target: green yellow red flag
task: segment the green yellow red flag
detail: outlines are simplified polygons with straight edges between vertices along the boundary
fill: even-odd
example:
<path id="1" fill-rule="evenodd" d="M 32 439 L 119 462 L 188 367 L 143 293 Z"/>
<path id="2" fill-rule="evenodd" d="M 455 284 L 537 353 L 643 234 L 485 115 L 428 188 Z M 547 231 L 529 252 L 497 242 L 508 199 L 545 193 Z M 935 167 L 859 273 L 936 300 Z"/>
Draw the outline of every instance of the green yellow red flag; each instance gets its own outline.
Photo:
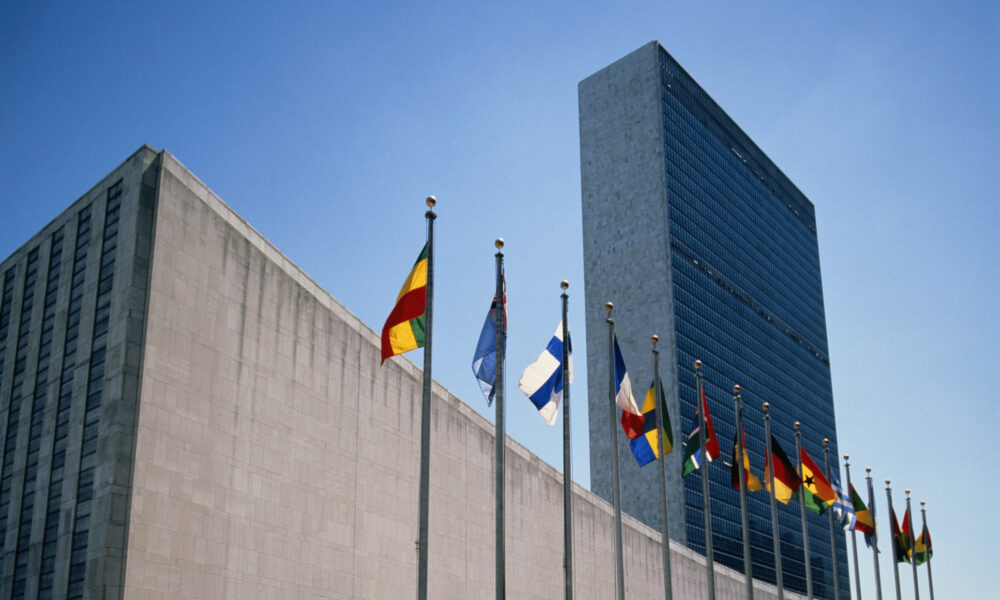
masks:
<path id="1" fill-rule="evenodd" d="M 428 261 L 428 247 L 426 243 L 398 294 L 396 303 L 383 327 L 381 337 L 381 354 L 382 364 L 387 358 L 424 346 L 424 341 Z"/>
<path id="2" fill-rule="evenodd" d="M 810 457 L 804 448 L 800 448 L 800 456 L 801 478 L 804 494 L 804 505 L 820 515 L 837 501 L 837 495 L 821 470 Z"/>

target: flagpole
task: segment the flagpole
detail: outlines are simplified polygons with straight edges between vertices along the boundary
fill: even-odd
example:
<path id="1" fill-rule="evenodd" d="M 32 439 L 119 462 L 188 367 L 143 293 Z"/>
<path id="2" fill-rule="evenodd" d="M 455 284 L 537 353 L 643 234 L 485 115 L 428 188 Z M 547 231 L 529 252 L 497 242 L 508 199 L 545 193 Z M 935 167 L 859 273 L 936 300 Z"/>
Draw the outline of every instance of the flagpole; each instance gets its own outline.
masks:
<path id="1" fill-rule="evenodd" d="M 429 496 L 430 428 L 431 415 L 432 353 L 433 275 L 433 225 L 436 218 L 433 208 L 436 204 L 436 198 L 432 195 L 427 197 L 426 202 L 428 209 L 425 214 L 427 222 L 427 271 L 425 320 L 421 417 L 421 442 L 419 496 L 419 515 L 417 548 L 418 556 L 418 575 L 417 596 L 418 600 L 427 600 L 428 568 L 428 530 Z"/>
<path id="2" fill-rule="evenodd" d="M 898 541 L 895 535 L 893 535 L 892 546 L 894 580 L 895 584 L 896 600 L 901 600 L 901 594 L 898 569 L 898 563 L 899 559 L 898 552 Z M 892 501 L 890 483 L 890 479 L 885 479 L 888 505 L 890 510 L 890 519 L 895 521 L 895 516 L 892 507 Z"/>
<path id="3" fill-rule="evenodd" d="M 617 600 L 624 600 L 624 573 L 622 549 L 622 528 L 620 482 L 618 448 L 617 440 L 616 405 L 615 399 L 616 395 L 615 353 L 614 348 L 615 341 L 614 326 L 615 322 L 611 315 L 613 303 L 608 301 L 604 306 L 608 314 L 606 321 L 609 327 L 609 390 L 610 440 L 612 466 L 613 500 L 615 524 L 616 585 L 616 594 Z"/>
<path id="4" fill-rule="evenodd" d="M 563 280 L 560 285 L 563 291 L 561 295 L 562 305 L 562 357 L 563 409 L 564 497 L 564 558 L 565 580 L 565 600 L 573 600 L 572 521 L 571 433 L 570 418 L 570 402 L 569 359 L 570 348 L 568 324 L 568 295 L 566 291 L 569 286 L 568 280 Z"/>
<path id="5" fill-rule="evenodd" d="M 876 600 L 882 600 L 882 594 L 880 574 L 878 543 L 878 530 L 874 508 L 874 496 L 872 479 L 870 474 L 871 468 L 866 466 L 866 478 L 868 494 L 868 506 L 872 517 L 873 531 L 871 536 L 872 540 L 872 544 L 874 568 L 876 588 Z"/>
<path id="6" fill-rule="evenodd" d="M 926 522 L 926 518 L 925 501 L 920 501 L 922 517 L 922 532 L 927 534 L 926 538 L 924 542 L 925 550 L 924 550 L 927 555 L 926 561 L 927 565 L 930 600 L 934 600 L 933 584 L 931 570 L 931 557 L 932 549 L 930 543 L 929 531 Z"/>
<path id="7" fill-rule="evenodd" d="M 910 490 L 906 488 L 905 492 L 906 498 L 906 514 L 909 519 L 910 525 L 909 539 L 910 549 L 910 562 L 912 569 L 914 585 L 914 600 L 919 600 L 919 591 L 918 578 L 916 564 L 915 539 L 914 535 L 913 518 L 911 513 Z"/>
<path id="8" fill-rule="evenodd" d="M 701 368 L 702 364 L 700 360 L 695 360 L 696 391 L 698 396 L 698 402 L 703 404 L 699 411 L 700 416 L 699 427 L 699 436 L 702 482 L 706 560 L 706 565 L 708 600 L 715 600 L 714 561 L 714 555 L 711 524 L 709 478 L 708 470 L 710 462 L 708 458 L 706 447 L 707 433 L 706 429 L 707 425 L 706 413 L 707 409 L 707 399 L 702 403 L 704 396 Z"/>
<path id="9" fill-rule="evenodd" d="M 800 422 L 794 422 L 796 449 L 796 453 L 798 460 L 798 474 L 800 481 L 798 492 L 800 507 L 800 512 L 803 538 L 804 560 L 806 577 L 807 597 L 809 600 L 813 600 L 813 591 L 811 567 L 811 556 L 809 548 L 809 540 L 806 515 L 806 509 L 804 499 L 805 490 L 803 485 L 801 485 L 803 469 L 802 464 Z"/>
<path id="10" fill-rule="evenodd" d="M 651 336 L 652 346 L 654 381 L 654 401 L 656 408 L 659 455 L 660 461 L 658 465 L 660 494 L 661 498 L 662 534 L 661 532 L 663 572 L 666 600 L 672 600 L 672 581 L 668 529 L 668 511 L 665 469 L 666 461 L 663 442 L 665 433 L 664 426 L 663 411 L 664 407 L 661 401 L 662 388 L 659 372 L 659 352 L 656 347 L 659 337 L 655 334 Z"/>
<path id="11" fill-rule="evenodd" d="M 834 511 L 834 506 L 828 507 L 831 548 L 832 569 L 834 593 L 834 600 L 840 600 L 839 571 L 835 522 Z M 829 438 L 824 438 L 823 442 L 825 459 L 826 475 L 829 482 L 833 481 L 829 455 Z M 840 495 L 834 490 L 838 500 Z M 835 499 L 834 504 L 838 501 Z"/>
<path id="12" fill-rule="evenodd" d="M 775 562 L 777 594 L 778 600 L 784 600 L 783 578 L 778 519 L 775 482 L 775 462 L 772 447 L 769 408 L 769 403 L 764 401 L 763 405 L 766 441 L 767 445 L 768 476 L 770 487 L 770 501 L 772 524 L 772 534 Z"/>
<path id="13" fill-rule="evenodd" d="M 862 600 L 862 594 L 860 582 L 859 568 L 855 528 L 851 525 L 851 536 L 854 574 L 856 595 L 858 600 Z M 846 478 L 848 484 L 847 491 L 849 498 L 852 503 L 851 509 L 853 510 L 853 503 L 852 488 L 850 472 L 849 455 L 844 454 Z"/>
<path id="14" fill-rule="evenodd" d="M 737 459 L 740 488 L 740 498 L 742 521 L 742 536 L 746 594 L 747 600 L 753 600 L 753 581 L 749 532 L 749 522 L 747 500 L 747 489 L 744 458 L 746 450 L 744 446 L 742 418 L 742 402 L 740 385 L 736 384 L 733 389 L 734 393 L 734 408 L 737 427 Z"/>
<path id="15" fill-rule="evenodd" d="M 505 480 L 505 420 L 504 397 L 504 366 L 506 333 L 505 322 L 505 293 L 503 281 L 503 255 L 504 240 L 498 237 L 495 242 L 496 251 L 496 291 L 495 300 L 497 308 L 496 329 L 496 371 L 495 394 L 496 412 L 495 435 L 495 572 L 496 600 L 505 600 L 505 523 L 504 502 Z"/>

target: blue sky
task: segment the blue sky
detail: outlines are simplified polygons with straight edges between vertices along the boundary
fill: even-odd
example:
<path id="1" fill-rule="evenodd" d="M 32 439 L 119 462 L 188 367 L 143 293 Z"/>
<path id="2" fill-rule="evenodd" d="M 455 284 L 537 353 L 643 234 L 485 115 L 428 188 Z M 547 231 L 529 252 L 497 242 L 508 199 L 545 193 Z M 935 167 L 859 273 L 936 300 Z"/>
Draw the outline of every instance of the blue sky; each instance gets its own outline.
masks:
<path id="1" fill-rule="evenodd" d="M 574 477 L 589 486 L 587 435 L 577 91 L 578 81 L 651 40 L 658 40 L 816 205 L 840 448 L 851 454 L 855 480 L 869 464 L 878 482 L 891 477 L 899 507 L 906 486 L 927 503 L 935 543 L 934 582 L 941 597 L 991 598 L 986 575 L 998 532 L 993 499 L 1000 495 L 1000 479 L 992 471 L 1000 364 L 997 314 L 1000 205 L 996 159 L 1000 152 L 1000 5 L 994 2 L 607 2 L 343 2 L 3 3 L 0 20 L 0 257 L 8 255 L 143 143 L 169 150 L 259 231 L 373 329 L 379 329 L 424 238 L 423 199 L 438 195 L 435 378 L 492 420 L 468 366 L 492 294 L 494 238 L 506 238 L 510 325 L 508 389 L 543 347 L 559 319 L 559 280 L 570 279 L 571 320 L 578 366 L 574 389 Z M 549 428 L 521 395 L 508 395 L 507 434 L 561 469 L 561 428 Z M 862 582 L 871 598 L 871 557 L 862 555 Z M 891 564 L 882 558 L 883 591 L 891 595 Z M 912 577 L 903 571 L 903 595 L 912 594 Z"/>

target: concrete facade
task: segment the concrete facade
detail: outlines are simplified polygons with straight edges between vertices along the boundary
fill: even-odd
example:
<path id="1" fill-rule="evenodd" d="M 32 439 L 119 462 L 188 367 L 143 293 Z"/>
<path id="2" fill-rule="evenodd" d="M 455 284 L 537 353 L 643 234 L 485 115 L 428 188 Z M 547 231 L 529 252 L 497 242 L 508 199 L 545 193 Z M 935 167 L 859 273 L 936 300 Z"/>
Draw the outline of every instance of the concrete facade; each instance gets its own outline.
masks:
<path id="1" fill-rule="evenodd" d="M 379 367 L 379 337 L 280 253 L 167 152 L 143 147 L 0 265 L 0 279 L 13 272 L 0 311 L 10 315 L 7 331 L 1 327 L 0 429 L 11 464 L 7 524 L 4 535 L 1 597 L 166 598 L 294 598 L 383 599 L 415 596 L 421 373 L 409 360 L 396 358 Z M 437 599 L 483 598 L 493 595 L 493 424 L 435 383 L 431 429 L 429 597 Z M 512 440 L 507 439 L 507 587 L 511 598 L 562 598 L 562 475 Z M 83 210 L 94 211 L 82 286 L 72 288 L 71 252 L 63 253 L 50 370 L 63 373 L 60 353 L 73 321 L 69 290 L 78 288 L 83 298 L 68 420 L 59 426 L 59 377 L 50 376 L 44 412 L 32 421 L 30 403 L 13 393 L 18 352 L 27 353 L 20 377 L 26 390 L 36 376 L 45 310 L 37 299 L 23 337 L 18 330 L 28 256 L 38 248 L 38 264 L 45 265 L 54 232 L 63 226 L 70 241 Z M 610 506 L 592 492 L 574 488 L 575 597 L 602 600 L 614 594 L 613 524 Z M 625 516 L 626 593 L 633 598 L 658 598 L 663 589 L 658 532 Z M 672 543 L 675 598 L 705 598 L 703 556 Z M 66 469 L 58 511 L 47 505 L 53 451 L 62 430 L 68 431 Z M 93 426 L 98 428 L 92 500 L 84 500 L 77 467 Z M 101 233 L 112 194 L 120 192 L 117 246 L 111 263 Z M 83 579 L 71 578 L 72 547 L 80 542 L 82 506 L 90 510 Z M 719 600 L 743 598 L 743 577 L 721 566 L 716 570 Z M 106 313 L 109 320 L 103 376 L 93 378 L 94 327 Z M 58 532 L 53 573 L 42 575 L 48 514 L 54 514 Z M 101 309 L 101 263 L 114 265 L 109 308 Z M 30 533 L 19 546 L 23 498 L 33 500 Z M 26 465 L 37 460 L 36 493 L 25 495 Z M 29 449 L 32 422 L 41 430 L 39 454 Z M 774 587 L 758 583 L 759 598 L 775 598 Z M 98 409 L 86 401 L 96 387 L 102 393 Z M 19 415 L 16 437 L 10 434 L 12 406 Z"/>

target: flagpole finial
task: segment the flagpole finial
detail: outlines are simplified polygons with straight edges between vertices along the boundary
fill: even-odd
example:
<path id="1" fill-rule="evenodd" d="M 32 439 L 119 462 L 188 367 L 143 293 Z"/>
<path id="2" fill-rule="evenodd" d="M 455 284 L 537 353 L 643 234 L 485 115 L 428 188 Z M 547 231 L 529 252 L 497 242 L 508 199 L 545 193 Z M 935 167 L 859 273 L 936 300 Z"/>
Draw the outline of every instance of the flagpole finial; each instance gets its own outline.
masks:
<path id="1" fill-rule="evenodd" d="M 654 345 L 658 342 L 659 338 L 658 335 L 654 334 L 651 337 L 651 341 Z"/>
<path id="2" fill-rule="evenodd" d="M 495 247 L 499 250 L 503 248 L 504 246 L 504 242 L 503 238 L 497 238 L 495 241 Z"/>
<path id="3" fill-rule="evenodd" d="M 613 302 L 609 301 L 604 305 L 605 310 L 609 313 L 612 311 L 613 307 Z"/>
<path id="4" fill-rule="evenodd" d="M 700 359 L 696 359 L 694 362 L 694 368 L 697 369 L 701 369 L 702 363 Z"/>
<path id="5" fill-rule="evenodd" d="M 921 500 L 920 503 L 921 507 L 924 507 L 925 505 L 925 501 Z"/>
<path id="6" fill-rule="evenodd" d="M 885 483 L 887 487 L 891 484 L 890 479 L 886 479 L 885 482 Z"/>
<path id="7" fill-rule="evenodd" d="M 870 474 L 871 470 L 871 468 L 870 467 L 866 467 L 866 470 L 865 468 L 866 473 Z"/>
<path id="8" fill-rule="evenodd" d="M 795 421 L 793 425 L 793 426 L 796 431 L 800 428 L 800 424 L 801 425 L 799 421 Z"/>
<path id="9" fill-rule="evenodd" d="M 910 489 L 905 489 L 905 493 L 907 497 L 910 495 Z"/>
<path id="10" fill-rule="evenodd" d="M 829 445 L 829 440 L 828 438 L 824 438 L 823 442 L 823 446 L 826 447 Z"/>
<path id="11" fill-rule="evenodd" d="M 569 284 L 568 280 L 562 280 L 561 284 L 560 285 L 561 289 L 565 290 L 568 289 L 569 285 Z"/>
<path id="12" fill-rule="evenodd" d="M 735 395 L 739 395 L 741 390 L 741 388 L 739 384 L 734 384 L 733 389 L 733 391 Z"/>
<path id="13" fill-rule="evenodd" d="M 431 208 L 435 207 L 436 203 L 436 197 L 433 195 L 429 195 L 426 199 L 426 205 L 430 208 Z"/>
<path id="14" fill-rule="evenodd" d="M 845 454 L 844 457 L 845 462 L 849 460 L 849 455 Z"/>
<path id="15" fill-rule="evenodd" d="M 768 402 L 764 402 L 763 405 L 763 411 L 766 413 L 769 409 L 769 404 Z"/>

